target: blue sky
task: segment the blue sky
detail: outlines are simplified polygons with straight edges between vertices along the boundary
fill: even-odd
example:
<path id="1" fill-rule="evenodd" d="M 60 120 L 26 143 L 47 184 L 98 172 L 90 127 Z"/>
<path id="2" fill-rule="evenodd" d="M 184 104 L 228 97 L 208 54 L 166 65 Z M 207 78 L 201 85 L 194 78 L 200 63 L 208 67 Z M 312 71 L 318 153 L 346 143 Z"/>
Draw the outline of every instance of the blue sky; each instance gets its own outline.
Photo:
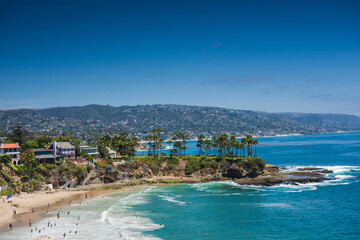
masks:
<path id="1" fill-rule="evenodd" d="M 360 114 L 360 1 L 354 0 L 328 1 L 271 1 L 267 0 L 231 1 L 171 1 L 111 1 L 107 0 L 61 1 L 20 1 L 0 0 L 0 109 L 33 108 L 95 104 L 108 104 L 113 106 L 147 104 L 178 104 L 212 106 L 275 112 L 307 112 Z"/>

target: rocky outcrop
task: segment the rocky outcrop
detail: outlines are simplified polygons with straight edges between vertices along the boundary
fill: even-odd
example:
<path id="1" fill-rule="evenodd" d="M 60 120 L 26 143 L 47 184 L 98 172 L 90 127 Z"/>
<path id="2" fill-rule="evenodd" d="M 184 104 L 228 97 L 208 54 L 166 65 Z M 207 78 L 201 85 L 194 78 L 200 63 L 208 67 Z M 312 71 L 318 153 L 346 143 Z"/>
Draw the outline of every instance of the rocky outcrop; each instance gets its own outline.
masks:
<path id="1" fill-rule="evenodd" d="M 248 178 L 250 177 L 239 179 L 234 179 L 235 182 L 241 185 L 249 185 L 266 186 L 270 186 L 282 184 L 287 184 L 296 185 L 300 184 L 309 183 L 322 182 L 327 180 L 331 180 L 333 179 L 323 174 L 326 173 L 332 173 L 332 171 L 327 169 L 313 168 L 300 168 L 295 171 L 291 172 L 281 170 L 277 167 L 273 165 L 265 165 L 264 172 L 260 175 L 254 178 Z"/>

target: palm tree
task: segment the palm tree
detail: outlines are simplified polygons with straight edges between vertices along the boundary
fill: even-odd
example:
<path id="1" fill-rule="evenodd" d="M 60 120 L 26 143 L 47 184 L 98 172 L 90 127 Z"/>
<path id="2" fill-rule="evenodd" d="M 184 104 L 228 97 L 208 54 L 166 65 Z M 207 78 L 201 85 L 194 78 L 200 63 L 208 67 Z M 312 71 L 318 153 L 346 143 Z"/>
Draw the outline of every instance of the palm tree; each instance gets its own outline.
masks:
<path id="1" fill-rule="evenodd" d="M 238 141 L 237 140 L 234 144 L 234 147 L 236 151 L 236 159 L 238 156 L 238 150 L 241 149 L 241 143 Z"/>
<path id="2" fill-rule="evenodd" d="M 180 155 L 181 154 L 181 150 L 180 152 L 182 145 L 183 144 L 179 141 L 178 141 L 174 142 L 175 155 L 176 154 Z"/>
<path id="3" fill-rule="evenodd" d="M 199 149 L 199 154 L 201 157 L 202 153 L 202 149 L 204 145 L 205 136 L 206 135 L 202 134 L 198 137 L 197 146 Z"/>
<path id="4" fill-rule="evenodd" d="M 217 137 L 216 136 L 212 136 L 212 142 L 213 140 L 212 149 L 212 155 L 216 155 L 215 152 L 216 154 L 217 142 Z"/>
<path id="5" fill-rule="evenodd" d="M 207 155 L 209 155 L 209 151 L 212 147 L 213 146 L 213 142 L 210 140 L 205 140 L 204 147 L 204 148 L 207 152 Z"/>
<path id="6" fill-rule="evenodd" d="M 21 158 L 21 159 L 24 163 L 24 166 L 26 166 L 29 178 L 31 179 L 33 174 L 33 167 L 35 167 L 37 163 L 37 161 L 33 151 L 31 150 L 26 150 L 20 154 Z"/>
<path id="7" fill-rule="evenodd" d="M 242 138 L 241 141 L 241 148 L 243 151 L 243 157 L 245 157 L 245 150 L 247 142 L 246 138 Z"/>
<path id="8" fill-rule="evenodd" d="M 182 144 L 183 148 L 182 146 L 181 150 L 183 150 L 183 154 L 184 156 L 187 148 L 185 146 L 185 148 L 183 147 L 187 144 L 186 140 L 190 139 L 189 138 L 188 135 L 184 134 L 186 133 L 179 132 L 175 135 L 179 138 L 177 139 L 182 139 Z"/>
<path id="9" fill-rule="evenodd" d="M 254 139 L 256 140 L 253 140 L 253 142 L 255 149 L 255 158 L 257 156 L 256 151 L 256 145 L 258 145 L 258 140 Z"/>
<path id="10" fill-rule="evenodd" d="M 224 156 L 226 155 L 226 151 L 228 144 L 228 136 L 226 134 L 222 134 L 217 140 L 218 140 L 218 142 L 220 149 L 222 149 L 223 154 Z"/>
<path id="11" fill-rule="evenodd" d="M 229 146 L 233 155 L 235 147 L 237 140 L 236 142 L 236 137 L 232 135 L 231 137 L 230 135 L 229 142 Z"/>

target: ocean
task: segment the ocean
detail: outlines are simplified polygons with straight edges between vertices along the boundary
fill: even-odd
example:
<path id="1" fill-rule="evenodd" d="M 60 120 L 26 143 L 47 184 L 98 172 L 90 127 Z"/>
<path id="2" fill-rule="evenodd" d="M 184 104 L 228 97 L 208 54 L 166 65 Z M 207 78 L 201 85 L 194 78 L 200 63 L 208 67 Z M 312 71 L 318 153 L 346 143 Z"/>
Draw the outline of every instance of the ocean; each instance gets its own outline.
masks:
<path id="1" fill-rule="evenodd" d="M 30 227 L 17 228 L 13 231 L 0 233 L 0 239 L 33 239 L 41 235 L 47 235 L 56 239 L 64 239 L 62 233 L 66 233 L 66 239 L 176 239 L 181 240 L 214 239 L 221 240 L 244 239 L 360 239 L 360 133 L 337 133 L 329 134 L 258 138 L 257 155 L 262 158 L 269 164 L 274 164 L 289 170 L 313 166 L 331 169 L 334 173 L 329 174 L 334 180 L 318 183 L 294 185 L 282 185 L 270 187 L 240 186 L 231 181 L 194 184 L 141 186 L 109 195 L 101 196 L 95 199 L 84 201 L 81 205 L 77 204 L 61 209 L 71 214 L 62 214 L 59 220 L 56 216 L 57 211 L 49 213 L 48 217 L 34 225 L 45 229 L 40 233 L 30 233 Z M 196 143 L 190 141 L 188 154 L 197 154 Z M 49 220 L 52 225 L 56 222 L 56 227 L 48 227 Z"/>

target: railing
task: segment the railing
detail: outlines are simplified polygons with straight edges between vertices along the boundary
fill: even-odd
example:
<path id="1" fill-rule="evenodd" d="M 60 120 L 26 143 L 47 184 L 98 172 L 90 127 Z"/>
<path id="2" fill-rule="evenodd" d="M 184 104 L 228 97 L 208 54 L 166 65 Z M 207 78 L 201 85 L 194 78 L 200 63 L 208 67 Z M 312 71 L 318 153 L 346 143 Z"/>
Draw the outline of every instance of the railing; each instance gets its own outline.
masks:
<path id="1" fill-rule="evenodd" d="M 71 179 L 67 181 L 61 188 L 65 189 L 72 183 L 72 179 Z"/>
<path id="2" fill-rule="evenodd" d="M 85 180 L 84 180 L 82 185 L 84 186 L 86 183 L 90 178 L 95 171 L 93 169 L 87 176 Z"/>

